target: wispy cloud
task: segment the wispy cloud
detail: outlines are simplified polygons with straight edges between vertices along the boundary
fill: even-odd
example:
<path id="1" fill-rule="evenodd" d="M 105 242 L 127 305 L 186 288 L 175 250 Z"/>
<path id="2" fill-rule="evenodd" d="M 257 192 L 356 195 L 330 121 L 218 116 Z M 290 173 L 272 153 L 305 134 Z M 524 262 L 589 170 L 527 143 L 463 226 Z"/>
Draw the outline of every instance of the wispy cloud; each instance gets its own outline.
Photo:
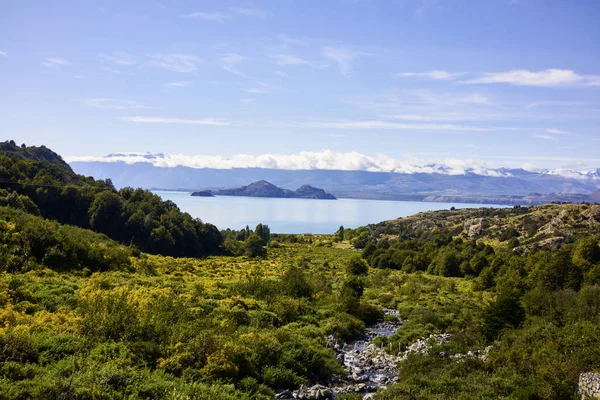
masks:
<path id="1" fill-rule="evenodd" d="M 453 131 L 476 132 L 501 131 L 510 131 L 521 130 L 520 128 L 510 127 L 489 127 L 467 126 L 451 124 L 434 124 L 428 123 L 418 124 L 414 123 L 410 124 L 405 123 L 401 123 L 385 120 L 368 120 L 364 121 L 352 121 L 324 122 L 310 123 L 309 125 L 316 128 L 343 129 L 381 129 L 404 130 L 433 131 Z"/>
<path id="2" fill-rule="evenodd" d="M 277 35 L 277 38 L 281 41 L 284 46 L 289 46 L 289 47 L 293 46 L 302 47 L 307 47 L 310 45 L 307 41 L 289 36 L 287 35 Z"/>
<path id="3" fill-rule="evenodd" d="M 102 60 L 111 62 L 120 65 L 133 65 L 137 63 L 136 57 L 126 53 L 120 52 L 114 52 L 111 54 L 106 54 L 102 53 L 98 55 Z"/>
<path id="4" fill-rule="evenodd" d="M 163 84 L 163 87 L 171 89 L 187 87 L 192 86 L 192 82 L 188 81 L 177 81 L 175 82 L 168 82 Z"/>
<path id="5" fill-rule="evenodd" d="M 257 82 L 258 86 L 253 88 L 245 89 L 246 92 L 256 94 L 264 94 L 272 92 L 274 88 L 270 85 L 264 82 Z"/>
<path id="6" fill-rule="evenodd" d="M 529 109 L 538 107 L 551 106 L 590 106 L 595 105 L 595 103 L 583 101 L 541 101 L 539 102 L 531 103 L 526 105 L 525 108 Z"/>
<path id="7" fill-rule="evenodd" d="M 276 70 L 275 73 L 280 76 L 287 79 L 288 75 L 286 72 L 278 70 Z"/>
<path id="8" fill-rule="evenodd" d="M 267 18 L 268 14 L 266 11 L 254 8 L 244 7 L 229 7 L 229 11 L 236 14 L 246 16 L 255 17 L 263 19 Z"/>
<path id="9" fill-rule="evenodd" d="M 310 65 L 311 63 L 306 60 L 294 55 L 288 54 L 275 54 L 270 56 L 273 58 L 277 64 L 282 66 L 289 65 Z"/>
<path id="10" fill-rule="evenodd" d="M 554 140 L 557 139 L 553 136 L 544 134 L 534 134 L 533 136 L 538 139 L 547 140 Z"/>
<path id="11" fill-rule="evenodd" d="M 140 123 L 161 124 L 185 124 L 198 125 L 221 126 L 228 126 L 229 123 L 221 119 L 210 118 L 200 119 L 190 119 L 170 118 L 152 117 L 134 116 L 129 117 L 123 117 L 119 119 L 130 122 Z"/>
<path id="12" fill-rule="evenodd" d="M 223 23 L 232 18 L 233 17 L 229 14 L 217 11 L 218 12 L 196 12 L 189 14 L 181 15 L 181 18 L 186 18 L 191 19 L 211 21 L 216 22 Z"/>
<path id="13" fill-rule="evenodd" d="M 571 134 L 571 132 L 569 131 L 557 129 L 546 129 L 545 131 L 546 133 L 555 134 Z"/>
<path id="14" fill-rule="evenodd" d="M 120 70 L 112 67 L 105 66 L 101 68 L 103 69 L 102 70 L 112 73 L 117 74 L 123 74 L 123 71 Z"/>
<path id="15" fill-rule="evenodd" d="M 253 103 L 257 101 L 257 99 L 253 98 L 243 98 L 245 99 L 240 99 L 240 102 L 245 103 Z"/>
<path id="16" fill-rule="evenodd" d="M 420 4 L 415 11 L 415 15 L 419 18 L 423 18 L 426 12 L 437 5 L 437 0 L 420 0 Z"/>
<path id="17" fill-rule="evenodd" d="M 338 66 L 340 71 L 345 77 L 349 78 L 353 73 L 353 62 L 358 58 L 366 56 L 370 56 L 370 54 L 345 48 L 331 47 L 323 47 L 322 52 L 323 56 L 328 60 L 335 62 Z"/>
<path id="18" fill-rule="evenodd" d="M 197 65 L 201 63 L 201 60 L 195 56 L 183 54 L 170 54 L 166 55 L 159 54 L 149 57 L 151 58 L 150 65 L 175 72 L 186 73 L 196 73 L 198 69 Z"/>
<path id="19" fill-rule="evenodd" d="M 448 121 L 479 121 L 483 119 L 489 119 L 494 116 L 488 116 L 488 118 L 484 118 L 480 115 L 474 115 L 459 113 L 427 113 L 425 114 L 398 114 L 386 115 L 385 117 L 389 119 L 398 120 L 408 121 L 425 122 Z M 495 119 L 499 119 L 501 117 L 496 115 Z"/>
<path id="20" fill-rule="evenodd" d="M 42 62 L 41 65 L 46 67 L 53 68 L 57 68 L 63 66 L 70 65 L 71 63 L 67 60 L 62 58 L 54 57 L 45 57 Z"/>
<path id="21" fill-rule="evenodd" d="M 434 71 L 420 72 L 406 72 L 394 74 L 394 76 L 399 77 L 420 77 L 432 79 L 437 80 L 450 80 L 456 78 L 456 77 L 465 74 L 460 72 L 458 73 L 453 73 L 445 71 L 433 70 Z"/>
<path id="22" fill-rule="evenodd" d="M 270 92 L 270 89 L 266 87 L 257 87 L 253 88 L 245 89 L 245 91 L 249 93 L 260 94 L 265 94 Z"/>
<path id="23" fill-rule="evenodd" d="M 4 51 L 0 51 L 0 56 L 4 56 L 3 57 L 7 56 L 8 53 Z"/>
<path id="24" fill-rule="evenodd" d="M 246 58 L 238 54 L 231 53 L 229 54 L 221 54 L 220 59 L 221 66 L 224 70 L 241 77 L 246 78 L 249 77 L 236 66 L 243 62 Z"/>
<path id="25" fill-rule="evenodd" d="M 91 107 L 103 109 L 120 110 L 143 109 L 149 109 L 154 107 L 144 106 L 135 101 L 128 100 L 124 100 L 105 98 L 92 98 L 84 101 L 84 105 Z"/>
<path id="26" fill-rule="evenodd" d="M 496 84 L 501 83 L 522 86 L 555 87 L 575 86 L 579 85 L 590 86 L 600 85 L 600 79 L 596 76 L 588 76 L 580 75 L 571 70 L 565 69 L 548 69 L 543 71 L 513 70 L 505 72 L 485 73 L 478 77 L 460 82 L 466 84 Z"/>

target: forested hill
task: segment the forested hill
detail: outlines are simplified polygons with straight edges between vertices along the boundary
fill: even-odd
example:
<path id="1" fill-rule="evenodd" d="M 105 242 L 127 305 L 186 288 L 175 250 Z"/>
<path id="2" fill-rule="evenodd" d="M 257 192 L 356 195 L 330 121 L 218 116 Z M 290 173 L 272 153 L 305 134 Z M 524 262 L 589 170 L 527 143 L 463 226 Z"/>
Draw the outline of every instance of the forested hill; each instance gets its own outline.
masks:
<path id="1" fill-rule="evenodd" d="M 181 212 L 173 202 L 166 201 L 146 190 L 126 188 L 117 191 L 109 180 L 100 180 L 75 174 L 59 155 L 44 146 L 37 147 L 17 146 L 13 140 L 0 143 L 0 205 L 7 205 L 60 222 L 94 230 L 122 243 L 135 245 L 142 251 L 163 255 L 196 257 L 219 252 L 222 241 L 220 233 L 216 227 L 193 218 L 189 214 Z"/>
<path id="2" fill-rule="evenodd" d="M 373 267 L 401 269 L 406 272 L 425 271 L 433 274 L 447 276 L 469 276 L 477 278 L 482 288 L 489 288 L 497 278 L 506 272 L 501 266 L 515 262 L 536 263 L 528 273 L 536 281 L 550 279 L 552 287 L 566 287 L 579 288 L 584 282 L 600 284 L 600 266 L 594 264 L 600 260 L 600 254 L 596 254 L 597 243 L 600 234 L 600 205 L 578 204 L 553 204 L 540 206 L 499 209 L 481 209 L 447 210 L 421 213 L 408 217 L 367 226 L 355 239 L 355 246 L 364 248 L 363 255 Z M 532 273 L 539 268 L 549 275 L 543 277 Z M 549 258 L 540 262 L 539 255 Z M 591 264 L 581 259 L 592 260 Z"/>

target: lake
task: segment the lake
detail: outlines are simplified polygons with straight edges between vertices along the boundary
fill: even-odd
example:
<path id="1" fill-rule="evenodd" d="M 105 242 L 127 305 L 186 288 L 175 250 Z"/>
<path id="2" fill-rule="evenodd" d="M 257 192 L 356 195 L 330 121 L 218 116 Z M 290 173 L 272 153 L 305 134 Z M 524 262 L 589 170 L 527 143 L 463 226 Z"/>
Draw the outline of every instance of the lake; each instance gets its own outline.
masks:
<path id="1" fill-rule="evenodd" d="M 481 204 L 423 202 L 350 199 L 326 200 L 270 198 L 240 197 L 233 196 L 194 197 L 188 192 L 152 191 L 164 200 L 170 200 L 177 204 L 180 209 L 205 222 L 212 223 L 220 229 L 232 228 L 238 230 L 248 225 L 252 230 L 259 223 L 267 224 L 273 233 L 333 233 L 342 225 L 348 228 L 353 228 L 383 221 L 411 215 L 423 211 L 449 209 L 453 206 L 457 208 L 479 208 Z M 484 205 L 488 207 L 506 207 L 498 206 Z"/>

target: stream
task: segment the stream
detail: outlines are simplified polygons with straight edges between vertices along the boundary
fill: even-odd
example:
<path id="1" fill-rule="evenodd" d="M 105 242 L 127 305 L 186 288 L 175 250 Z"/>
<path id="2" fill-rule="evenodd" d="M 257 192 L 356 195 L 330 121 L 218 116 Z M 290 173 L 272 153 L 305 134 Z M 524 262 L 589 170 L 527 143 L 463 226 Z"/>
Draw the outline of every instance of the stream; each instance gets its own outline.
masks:
<path id="1" fill-rule="evenodd" d="M 293 391 L 287 390 L 278 394 L 276 398 L 282 400 L 294 399 L 305 400 L 313 400 L 336 399 L 341 393 L 363 393 L 363 399 L 370 399 L 375 391 L 397 381 L 396 366 L 401 361 L 401 357 L 386 353 L 384 349 L 378 347 L 373 344 L 374 339 L 379 336 L 390 337 L 402 326 L 403 322 L 397 310 L 385 309 L 386 321 L 375 324 L 366 328 L 364 338 L 347 342 L 338 341 L 332 336 L 328 337 L 327 346 L 333 349 L 339 362 L 343 365 L 347 373 L 346 377 L 336 377 L 331 380 L 330 386 L 316 385 L 309 387 L 304 385 Z"/>

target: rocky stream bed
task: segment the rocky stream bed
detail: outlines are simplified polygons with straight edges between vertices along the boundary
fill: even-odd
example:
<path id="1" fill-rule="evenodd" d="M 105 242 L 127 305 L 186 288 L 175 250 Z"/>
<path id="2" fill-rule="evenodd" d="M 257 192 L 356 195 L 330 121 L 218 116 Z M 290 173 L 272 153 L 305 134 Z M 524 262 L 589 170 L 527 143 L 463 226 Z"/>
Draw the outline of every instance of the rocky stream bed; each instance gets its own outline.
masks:
<path id="1" fill-rule="evenodd" d="M 374 339 L 380 336 L 389 337 L 402 327 L 404 322 L 396 310 L 384 309 L 386 321 L 367 327 L 363 339 L 346 342 L 337 341 L 333 336 L 328 337 L 327 346 L 333 349 L 339 362 L 343 365 L 348 375 L 335 377 L 330 381 L 330 386 L 319 385 L 309 386 L 302 385 L 298 390 L 285 390 L 277 394 L 276 400 L 333 400 L 345 393 L 359 393 L 363 395 L 363 400 L 372 398 L 374 392 L 398 381 L 397 372 L 397 366 L 412 353 L 426 354 L 434 344 L 441 345 L 449 342 L 451 336 L 449 333 L 433 334 L 419 339 L 409 346 L 405 351 L 395 355 L 387 353 L 384 349 L 374 344 Z M 485 361 L 492 345 L 482 350 L 470 351 L 466 353 L 448 354 L 444 352 L 439 353 L 439 357 L 447 357 L 460 363 L 466 358 L 478 358 Z"/>
<path id="2" fill-rule="evenodd" d="M 336 399 L 340 394 L 353 392 L 364 394 L 363 399 L 369 399 L 378 388 L 383 388 L 389 384 L 397 381 L 396 366 L 402 360 L 402 356 L 391 355 L 373 344 L 374 339 L 379 336 L 391 336 L 402 326 L 403 322 L 398 312 L 394 310 L 386 309 L 385 313 L 388 321 L 378 323 L 367 328 L 363 339 L 346 342 L 337 341 L 333 336 L 328 337 L 327 345 L 335 351 L 337 359 L 344 367 L 347 372 L 347 376 L 333 378 L 329 386 L 315 385 L 310 387 L 302 386 L 295 391 L 287 390 L 279 393 L 276 398 L 282 400 L 294 399 L 307 400 Z"/>

